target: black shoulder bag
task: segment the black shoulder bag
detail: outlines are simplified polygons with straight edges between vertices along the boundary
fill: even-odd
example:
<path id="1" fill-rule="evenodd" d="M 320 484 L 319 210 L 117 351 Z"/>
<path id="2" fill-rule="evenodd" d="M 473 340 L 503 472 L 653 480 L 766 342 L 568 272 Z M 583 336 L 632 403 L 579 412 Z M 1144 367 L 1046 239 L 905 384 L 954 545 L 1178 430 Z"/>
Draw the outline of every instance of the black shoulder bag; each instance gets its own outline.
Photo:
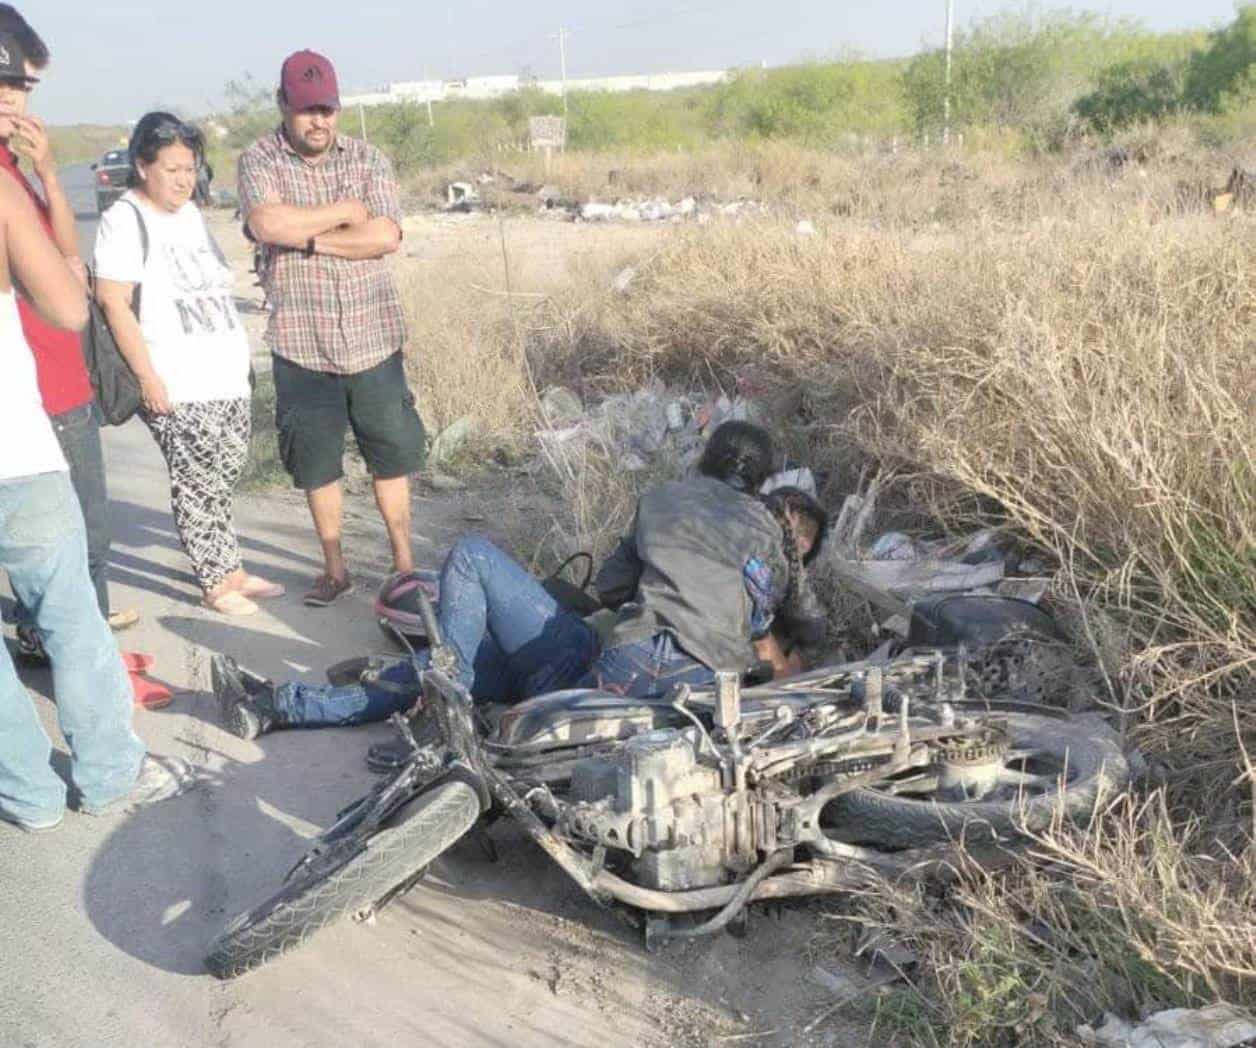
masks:
<path id="1" fill-rule="evenodd" d="M 141 406 L 140 383 L 119 349 L 116 339 L 95 297 L 95 278 L 93 273 L 90 280 L 89 306 L 90 316 L 83 338 L 83 355 L 96 400 L 106 424 L 121 425 L 134 416 Z M 129 201 L 123 201 L 135 212 L 140 234 L 143 262 L 146 266 L 149 253 L 149 240 L 147 228 L 139 208 Z M 137 283 L 132 296 L 131 309 L 139 320 L 142 284 Z"/>

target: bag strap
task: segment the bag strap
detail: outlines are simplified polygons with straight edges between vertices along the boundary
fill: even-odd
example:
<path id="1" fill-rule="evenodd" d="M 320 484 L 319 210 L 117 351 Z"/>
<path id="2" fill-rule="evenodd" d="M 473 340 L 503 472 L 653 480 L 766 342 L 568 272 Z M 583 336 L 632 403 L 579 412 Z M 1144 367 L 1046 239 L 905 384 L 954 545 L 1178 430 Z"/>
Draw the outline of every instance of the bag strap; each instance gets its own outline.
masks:
<path id="1" fill-rule="evenodd" d="M 149 254 L 149 235 L 145 221 L 139 208 L 136 204 L 124 198 L 120 201 L 125 203 L 132 209 L 136 216 L 140 236 L 142 252 L 142 263 L 146 266 Z"/>
<path id="2" fill-rule="evenodd" d="M 552 573 L 551 578 L 561 578 L 566 569 L 575 562 L 581 560 L 585 560 L 585 570 L 584 579 L 577 587 L 582 591 L 587 589 L 593 577 L 594 560 L 592 554 L 588 552 L 581 551 L 572 555 Z"/>

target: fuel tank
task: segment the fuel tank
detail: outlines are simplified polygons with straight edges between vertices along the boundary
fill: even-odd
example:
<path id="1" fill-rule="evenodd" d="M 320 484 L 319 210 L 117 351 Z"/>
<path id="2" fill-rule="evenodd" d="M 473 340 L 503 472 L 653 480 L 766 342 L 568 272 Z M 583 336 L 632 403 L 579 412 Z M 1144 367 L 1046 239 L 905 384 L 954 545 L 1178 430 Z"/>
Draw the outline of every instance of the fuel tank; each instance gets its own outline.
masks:
<path id="1" fill-rule="evenodd" d="M 678 726 L 689 722 L 663 700 L 637 699 L 591 689 L 568 689 L 521 702 L 505 711 L 487 741 L 492 745 L 507 747 L 516 752 L 536 752 L 622 740 L 657 728 Z"/>

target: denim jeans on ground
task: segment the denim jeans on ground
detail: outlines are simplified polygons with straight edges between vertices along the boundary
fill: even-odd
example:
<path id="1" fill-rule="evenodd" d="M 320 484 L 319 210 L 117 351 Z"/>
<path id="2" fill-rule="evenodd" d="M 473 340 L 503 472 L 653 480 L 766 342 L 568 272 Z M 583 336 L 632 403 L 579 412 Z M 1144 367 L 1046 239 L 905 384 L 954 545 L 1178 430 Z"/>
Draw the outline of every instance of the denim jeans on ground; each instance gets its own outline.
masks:
<path id="1" fill-rule="evenodd" d="M 59 724 L 71 751 L 71 777 L 85 809 L 102 809 L 131 791 L 146 749 L 131 729 L 132 693 L 116 644 L 95 601 L 88 574 L 87 552 L 81 511 L 67 472 L 60 472 L 0 482 L 0 566 L 6 570 L 15 593 L 30 610 L 51 658 Z M 0 811 L 23 821 L 57 815 L 65 806 L 66 786 L 50 767 L 51 747 L 27 691 L 17 675 L 7 649 L 0 656 Z"/>
<path id="2" fill-rule="evenodd" d="M 101 614 L 108 617 L 110 610 L 107 582 L 108 559 L 111 545 L 107 492 L 98 409 L 94 402 L 50 418 L 70 469 L 70 477 L 80 505 L 86 531 L 89 573 Z M 22 625 L 31 625 L 31 617 L 19 600 L 15 609 L 16 621 Z"/>
<path id="3" fill-rule="evenodd" d="M 672 686 L 682 684 L 705 686 L 714 682 L 714 672 L 678 647 L 670 633 L 663 632 L 647 639 L 603 650 L 577 687 L 595 688 L 635 698 L 660 697 Z"/>
<path id="4" fill-rule="evenodd" d="M 438 620 L 445 639 L 457 655 L 459 680 L 477 700 L 500 702 L 516 701 L 571 686 L 586 672 L 596 653 L 597 641 L 593 630 L 577 614 L 564 610 L 526 570 L 485 538 L 471 535 L 456 542 L 442 569 Z M 383 678 L 394 687 L 386 689 L 365 685 L 334 687 L 296 682 L 279 686 L 275 704 L 285 724 L 296 727 L 351 725 L 381 720 L 409 706 L 418 692 L 418 673 L 428 667 L 427 653 L 421 652 L 413 662 L 404 661 L 388 670 Z"/>

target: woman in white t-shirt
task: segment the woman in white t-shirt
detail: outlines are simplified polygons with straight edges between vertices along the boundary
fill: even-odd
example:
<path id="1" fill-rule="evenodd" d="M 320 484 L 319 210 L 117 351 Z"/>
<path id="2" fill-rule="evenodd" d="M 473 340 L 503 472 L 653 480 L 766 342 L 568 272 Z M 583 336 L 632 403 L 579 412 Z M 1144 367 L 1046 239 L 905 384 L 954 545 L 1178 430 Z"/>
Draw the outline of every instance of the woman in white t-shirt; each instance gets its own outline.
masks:
<path id="1" fill-rule="evenodd" d="M 95 247 L 96 295 L 120 349 L 141 384 L 142 415 L 166 459 L 171 480 L 173 515 L 184 548 L 191 560 L 208 607 L 231 616 L 256 612 L 255 598 L 282 596 L 283 587 L 247 573 L 243 568 L 233 515 L 234 490 L 246 461 L 251 424 L 250 349 L 234 303 L 232 273 L 193 198 L 207 193 L 209 175 L 201 132 L 168 113 L 148 113 L 137 125 L 130 141 L 131 189 L 101 217 Z M 133 308 L 133 295 L 139 290 L 138 318 Z"/>

